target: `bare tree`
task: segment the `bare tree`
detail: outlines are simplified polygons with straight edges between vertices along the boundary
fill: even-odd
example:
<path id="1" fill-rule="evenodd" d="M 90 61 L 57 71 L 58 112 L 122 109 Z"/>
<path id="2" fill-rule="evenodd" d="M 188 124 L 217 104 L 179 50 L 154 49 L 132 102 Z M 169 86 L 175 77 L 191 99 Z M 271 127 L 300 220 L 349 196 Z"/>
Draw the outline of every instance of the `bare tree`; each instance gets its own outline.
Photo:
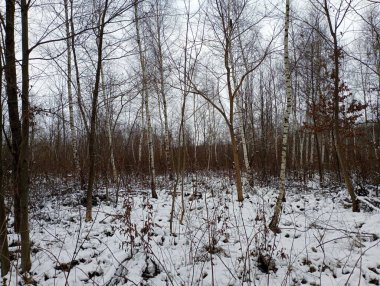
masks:
<path id="1" fill-rule="evenodd" d="M 239 146 L 236 133 L 235 118 L 237 107 L 237 101 L 244 83 L 248 76 L 260 66 L 269 52 L 270 43 L 260 55 L 250 55 L 254 58 L 248 63 L 246 68 L 238 75 L 236 69 L 237 63 L 233 61 L 233 54 L 239 38 L 247 37 L 247 31 L 253 30 L 253 28 L 239 31 L 238 27 L 243 17 L 248 5 L 248 0 L 232 2 L 230 1 L 218 0 L 211 4 L 214 11 L 213 17 L 208 16 L 212 30 L 221 50 L 221 54 L 223 58 L 224 70 L 224 76 L 227 96 L 227 102 L 226 107 L 221 99 L 222 95 L 220 92 L 217 97 L 213 96 L 205 89 L 200 88 L 192 81 L 193 92 L 198 94 L 210 103 L 222 116 L 226 124 L 230 137 L 235 179 L 238 201 L 243 201 L 244 197 L 243 192 L 241 168 L 239 153 Z M 236 72 L 233 71 L 234 67 Z"/>
<path id="2" fill-rule="evenodd" d="M 334 142 L 337 155 L 344 180 L 350 197 L 352 201 L 352 208 L 353 212 L 360 212 L 359 202 L 356 196 L 345 158 L 343 154 L 343 142 L 340 135 L 340 122 L 339 118 L 340 110 L 340 93 L 342 92 L 342 88 L 340 76 L 341 60 L 343 53 L 342 49 L 338 43 L 338 30 L 342 23 L 350 8 L 352 0 L 347 3 L 344 1 L 340 1 L 340 5 L 336 8 L 335 16 L 331 15 L 330 8 L 333 4 L 325 0 L 321 4 L 328 23 L 332 46 L 333 59 L 334 67 L 332 73 L 333 83 L 332 87 L 333 91 L 334 117 L 334 123 L 333 127 L 334 135 Z"/>
<path id="3" fill-rule="evenodd" d="M 149 104 L 148 83 L 147 73 L 146 68 L 146 61 L 142 45 L 140 32 L 139 21 L 139 10 L 138 5 L 140 1 L 136 0 L 134 2 L 135 19 L 136 37 L 138 46 L 138 50 L 140 63 L 142 86 L 142 96 L 144 99 L 145 112 L 147 128 L 149 160 L 150 168 L 150 181 L 152 197 L 157 199 L 158 197 L 156 190 L 155 160 L 154 156 L 153 135 L 150 110 Z"/>
<path id="4" fill-rule="evenodd" d="M 101 67 L 102 92 L 105 108 L 105 123 L 106 135 L 108 143 L 109 154 L 111 166 L 112 174 L 112 183 L 116 183 L 117 181 L 117 171 L 115 161 L 114 151 L 113 144 L 112 128 L 111 123 L 112 125 L 111 118 L 112 117 L 111 110 L 111 101 L 109 97 L 107 96 L 106 83 L 103 67 Z"/>
<path id="5" fill-rule="evenodd" d="M 9 272 L 10 268 L 10 259 L 8 245 L 8 240 L 7 219 L 5 203 L 5 191 L 3 183 L 3 167 L 1 164 L 0 169 L 0 256 L 1 272 L 1 276 L 5 276 Z M 3 85 L 3 58 L 2 45 L 0 42 L 0 129 L 0 162 L 3 162 L 3 131 L 2 133 L 3 127 L 3 101 L 2 97 Z"/>
<path id="6" fill-rule="evenodd" d="M 30 114 L 29 93 L 29 54 L 30 52 L 28 44 L 28 15 L 29 3 L 25 0 L 21 0 L 21 27 L 22 37 L 21 41 L 22 49 L 22 59 L 21 68 L 22 76 L 21 99 L 21 121 L 19 116 L 18 105 L 17 83 L 14 33 L 15 29 L 15 1 L 6 1 L 5 52 L 5 62 L 6 90 L 8 101 L 8 109 L 12 138 L 13 172 L 14 170 L 13 182 L 15 190 L 15 198 L 14 202 L 15 216 L 15 230 L 21 234 L 21 268 L 23 272 L 29 271 L 31 267 L 28 210 L 29 182 L 29 131 L 31 112 Z"/>
<path id="7" fill-rule="evenodd" d="M 74 178 L 80 178 L 81 170 L 80 166 L 78 150 L 77 135 L 76 128 L 74 120 L 74 105 L 72 87 L 72 42 L 71 44 L 72 39 L 70 29 L 69 10 L 68 5 L 68 0 L 64 0 L 65 20 L 66 37 L 67 37 L 66 41 L 67 55 L 67 90 L 69 110 L 69 119 L 71 143 L 74 164 L 75 174 Z"/>
<path id="8" fill-rule="evenodd" d="M 289 0 L 286 0 L 285 19 L 284 42 L 284 58 L 285 78 L 287 101 L 286 110 L 284 116 L 283 130 L 282 145 L 281 156 L 280 179 L 280 185 L 279 194 L 276 203 L 273 216 L 269 225 L 269 227 L 273 232 L 278 233 L 282 231 L 278 228 L 280 217 L 282 210 L 282 203 L 285 198 L 286 167 L 287 156 L 288 142 L 289 118 L 291 113 L 292 105 L 292 85 L 290 69 L 289 64 L 289 34 L 290 12 L 290 5 Z"/>
<path id="9" fill-rule="evenodd" d="M 18 101 L 17 82 L 16 68 L 15 47 L 15 38 L 14 34 L 15 28 L 15 3 L 12 1 L 6 1 L 6 14 L 5 37 L 5 47 L 4 51 L 5 61 L 4 72 L 5 70 L 6 90 L 9 119 L 12 143 L 11 142 L 12 163 L 14 195 L 14 213 L 15 219 L 14 228 L 16 232 L 20 232 L 20 199 L 18 183 L 18 165 L 20 153 L 21 135 L 21 123 L 19 117 Z"/>
<path id="10" fill-rule="evenodd" d="M 159 104 L 162 100 L 164 138 L 165 167 L 170 179 L 173 179 L 173 173 L 171 153 L 171 142 L 168 118 L 168 106 L 166 76 L 167 78 L 166 72 L 167 68 L 164 61 L 165 57 L 165 44 L 167 41 L 165 33 L 166 27 L 166 14 L 168 9 L 169 3 L 167 0 L 154 0 L 152 4 L 151 3 L 153 16 L 151 20 L 149 21 L 148 26 L 154 54 L 154 67 L 157 72 L 154 76 L 155 85 L 159 99 Z"/>
<path id="11" fill-rule="evenodd" d="M 21 0 L 21 16 L 22 44 L 22 69 L 21 67 L 22 75 L 21 102 L 22 119 L 21 120 L 22 127 L 21 132 L 21 138 L 19 162 L 18 171 L 19 169 L 19 176 L 20 208 L 21 212 L 20 223 L 21 245 L 21 268 L 23 272 L 28 272 L 31 268 L 30 250 L 31 250 L 29 231 L 29 162 L 30 158 L 29 149 L 29 132 L 31 115 L 29 97 L 29 57 L 30 55 L 28 30 L 29 32 L 28 15 L 30 2 L 26 0 Z"/>
<path id="12" fill-rule="evenodd" d="M 91 114 L 90 127 L 88 143 L 88 150 L 90 158 L 89 163 L 89 168 L 88 183 L 86 199 L 86 221 L 92 220 L 92 203 L 93 192 L 95 177 L 95 163 L 96 159 L 95 144 L 96 122 L 97 115 L 98 99 L 101 76 L 101 71 L 103 56 L 102 57 L 103 50 L 103 46 L 104 32 L 106 21 L 106 16 L 109 6 L 109 1 L 105 0 L 105 3 L 99 3 L 99 8 L 98 15 L 98 27 L 96 36 L 97 38 L 97 61 L 95 78 L 95 82 L 92 95 Z"/>

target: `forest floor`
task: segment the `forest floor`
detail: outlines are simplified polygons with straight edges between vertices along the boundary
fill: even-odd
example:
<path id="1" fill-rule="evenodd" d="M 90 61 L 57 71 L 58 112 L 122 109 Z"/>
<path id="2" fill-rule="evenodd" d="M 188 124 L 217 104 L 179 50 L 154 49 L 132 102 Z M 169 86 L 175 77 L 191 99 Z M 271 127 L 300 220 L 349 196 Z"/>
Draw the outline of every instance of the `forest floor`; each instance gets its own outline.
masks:
<path id="1" fill-rule="evenodd" d="M 149 190 L 137 185 L 121 191 L 118 205 L 113 200 L 116 191 L 109 190 L 110 201 L 105 200 L 105 189 L 99 190 L 93 212 L 93 222 L 84 222 L 85 209 L 82 203 L 83 194 L 65 186 L 46 189 L 34 192 L 31 197 L 31 218 L 32 261 L 31 280 L 36 285 L 155 285 L 159 286 L 170 285 L 182 286 L 201 285 L 322 285 L 380 285 L 380 213 L 376 206 L 352 214 L 345 190 L 338 188 L 320 189 L 316 183 L 302 184 L 290 183 L 280 225 L 282 233 L 275 235 L 267 229 L 277 194 L 275 187 L 262 187 L 246 192 L 244 203 L 237 202 L 234 187 L 229 178 L 221 176 L 208 177 L 188 176 L 183 185 L 185 210 L 181 224 L 182 207 L 180 186 L 175 203 L 174 217 L 171 234 L 169 221 L 171 210 L 173 189 L 159 189 L 159 199 L 149 199 Z M 19 237 L 11 232 L 9 236 L 12 255 L 12 271 L 6 278 L 4 285 L 24 285 L 23 278 L 17 271 L 19 263 Z M 12 217 L 8 223 L 11 231 Z M 370 192 L 366 196 L 376 196 Z"/>

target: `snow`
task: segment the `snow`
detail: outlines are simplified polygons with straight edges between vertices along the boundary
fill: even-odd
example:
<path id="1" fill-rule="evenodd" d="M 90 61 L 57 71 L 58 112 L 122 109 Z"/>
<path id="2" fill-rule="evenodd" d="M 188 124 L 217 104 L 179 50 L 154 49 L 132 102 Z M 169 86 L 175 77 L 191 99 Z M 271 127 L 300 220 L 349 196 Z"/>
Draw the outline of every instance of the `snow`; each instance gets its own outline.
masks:
<path id="1" fill-rule="evenodd" d="M 346 206 L 346 193 L 342 190 L 319 189 L 316 183 L 309 183 L 303 187 L 289 187 L 280 223 L 281 233 L 275 236 L 267 227 L 273 211 L 272 207 L 277 195 L 276 189 L 268 187 L 251 190 L 246 186 L 246 197 L 243 203 L 237 202 L 234 186 L 227 177 L 217 176 L 210 178 L 201 176 L 196 179 L 189 177 L 184 183 L 185 209 L 183 224 L 179 222 L 181 215 L 181 199 L 180 194 L 176 199 L 173 229 L 175 234 L 170 234 L 169 222 L 172 189 L 161 189 L 157 200 L 149 198 L 149 191 L 137 186 L 130 186 L 133 192 L 121 189 L 119 203 L 116 207 L 113 201 L 103 201 L 94 207 L 93 222 L 84 222 L 85 208 L 79 203 L 83 193 L 72 191 L 58 195 L 45 192 L 32 200 L 31 216 L 32 264 L 31 276 L 36 285 L 149 285 L 153 286 L 178 285 L 380 285 L 380 215 L 376 211 L 370 212 L 353 213 Z M 23 276 L 17 271 L 20 259 L 13 259 L 11 273 L 6 276 L 6 285 L 23 285 Z M 19 255 L 19 236 L 9 233 L 12 255 Z M 110 190 L 110 199 L 116 193 Z M 201 196 L 191 196 L 195 192 Z"/>

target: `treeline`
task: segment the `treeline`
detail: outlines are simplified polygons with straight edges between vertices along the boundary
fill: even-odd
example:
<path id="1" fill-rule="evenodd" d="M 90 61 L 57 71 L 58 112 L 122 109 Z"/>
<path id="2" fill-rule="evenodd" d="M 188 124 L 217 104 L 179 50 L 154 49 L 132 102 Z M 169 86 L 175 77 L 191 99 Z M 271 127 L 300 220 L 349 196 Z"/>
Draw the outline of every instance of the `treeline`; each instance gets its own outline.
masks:
<path id="1" fill-rule="evenodd" d="M 341 182 L 339 167 L 334 148 L 331 131 L 327 131 L 316 134 L 307 128 L 303 127 L 290 133 L 287 168 L 289 172 L 288 178 L 297 180 L 306 181 L 313 178 L 326 184 L 331 181 Z M 49 135 L 34 139 L 32 143 L 30 168 L 32 177 L 49 176 L 65 178 L 69 179 L 74 174 L 72 149 L 68 135 L 53 129 Z M 378 168 L 378 159 L 373 143 L 373 134 L 379 134 L 380 125 L 372 123 L 362 123 L 355 126 L 354 133 L 346 137 L 344 141 L 346 159 L 353 176 L 362 185 L 368 183 L 379 185 Z M 185 156 L 187 172 L 206 171 L 232 171 L 233 163 L 230 153 L 231 145 L 227 142 L 229 138 L 215 142 L 195 143 L 189 132 L 186 141 L 184 155 L 181 146 L 173 145 L 171 150 L 173 158 L 173 170 L 179 170 L 178 157 Z M 144 135 L 142 143 L 145 149 L 147 144 L 143 131 L 137 128 L 130 130 L 115 130 L 112 140 L 117 172 L 120 176 L 129 176 L 133 174 L 145 176 L 149 175 L 149 158 L 147 152 L 142 152 L 139 159 L 139 142 Z M 281 141 L 281 130 L 279 125 L 276 130 L 262 136 L 257 135 L 249 141 L 247 145 L 249 152 L 249 162 L 258 185 L 265 184 L 278 176 L 279 172 Z M 110 163 L 110 151 L 107 147 L 108 141 L 105 135 L 105 131 L 100 128 L 97 132 L 97 151 L 96 170 L 97 176 L 104 182 L 112 182 L 112 167 Z M 164 137 L 160 134 L 154 134 L 155 158 L 158 176 L 169 176 L 166 164 L 164 145 Z M 78 139 L 79 160 L 83 171 L 88 169 L 87 141 L 85 136 Z M 11 171 L 11 155 L 4 145 L 4 153 L 3 169 Z M 240 149 L 240 156 L 243 160 L 243 153 Z"/>

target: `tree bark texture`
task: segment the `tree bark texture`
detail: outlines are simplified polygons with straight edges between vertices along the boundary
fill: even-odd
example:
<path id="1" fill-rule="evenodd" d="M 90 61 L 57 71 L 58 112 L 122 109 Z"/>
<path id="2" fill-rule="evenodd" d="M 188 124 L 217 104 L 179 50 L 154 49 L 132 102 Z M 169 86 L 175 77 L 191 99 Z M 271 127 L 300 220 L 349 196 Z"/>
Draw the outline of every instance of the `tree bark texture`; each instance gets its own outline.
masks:
<path id="1" fill-rule="evenodd" d="M 134 4 L 135 12 L 135 18 L 136 38 L 137 40 L 141 71 L 142 75 L 142 95 L 144 99 L 145 111 L 147 127 L 148 145 L 149 158 L 150 170 L 150 178 L 151 192 L 152 198 L 158 198 L 156 190 L 155 162 L 154 157 L 153 135 L 152 128 L 150 112 L 149 103 L 149 97 L 147 83 L 146 65 L 145 58 L 142 48 L 140 33 L 139 21 L 138 4 L 138 0 L 135 0 Z"/>
<path id="2" fill-rule="evenodd" d="M 5 190 L 3 186 L 3 168 L 4 167 L 0 166 L 0 255 L 1 273 L 1 277 L 6 275 L 10 269 L 10 259 L 8 245 L 7 217 L 5 205 Z M 3 134 L 2 130 L 3 126 L 3 107 L 2 100 L 0 100 L 0 161 L 1 163 L 3 159 Z M 3 55 L 2 50 L 2 46 L 0 43 L 0 98 L 2 98 L 3 84 L 2 86 L 3 75 L 2 71 L 3 69 L 2 57 Z"/>
<path id="3" fill-rule="evenodd" d="M 12 149 L 11 151 L 13 160 L 12 163 L 14 205 L 14 228 L 17 233 L 20 231 L 20 197 L 18 185 L 18 165 L 20 152 L 21 136 L 21 122 L 19 118 L 17 82 L 16 68 L 15 47 L 14 31 L 15 31 L 15 1 L 6 1 L 6 15 L 5 38 L 5 48 L 4 52 L 5 58 L 5 65 L 4 69 L 5 71 L 6 89 L 8 110 L 12 141 L 11 144 Z"/>
<path id="4" fill-rule="evenodd" d="M 97 54 L 97 65 L 96 69 L 95 82 L 92 97 L 92 105 L 90 125 L 90 130 L 88 142 L 89 160 L 89 166 L 88 185 L 86 197 L 86 214 L 85 221 L 92 221 L 92 202 L 94 185 L 95 177 L 95 159 L 96 161 L 95 142 L 96 126 L 97 110 L 99 91 L 100 82 L 101 78 L 102 54 L 103 48 L 103 41 L 105 21 L 106 14 L 108 7 L 108 0 L 105 0 L 103 11 L 100 13 L 99 28 L 97 37 L 97 43 L 98 47 Z"/>
<path id="5" fill-rule="evenodd" d="M 341 51 L 338 46 L 337 31 L 338 28 L 336 23 L 334 27 L 333 25 L 330 14 L 329 6 L 326 0 L 324 0 L 324 11 L 327 18 L 329 27 L 330 33 L 332 37 L 333 47 L 333 52 L 334 66 L 333 77 L 334 81 L 333 86 L 333 94 L 334 116 L 333 130 L 334 138 L 334 142 L 336 153 L 340 168 L 342 174 L 350 197 L 352 201 L 352 212 L 359 212 L 360 210 L 359 202 L 356 196 L 352 182 L 349 173 L 346 161 L 343 152 L 342 140 L 340 135 L 339 106 L 340 80 L 339 68 L 340 70 L 340 55 Z"/>
<path id="6" fill-rule="evenodd" d="M 107 96 L 106 91 L 106 84 L 104 75 L 103 66 L 101 67 L 102 89 L 102 93 L 105 105 L 105 129 L 106 129 L 108 145 L 110 157 L 110 161 L 112 173 L 112 182 L 116 184 L 117 178 L 117 171 L 115 161 L 113 145 L 113 141 L 111 125 L 111 113 L 110 100 Z"/>
<path id="7" fill-rule="evenodd" d="M 29 159 L 30 155 L 29 144 L 30 111 L 29 94 L 29 52 L 28 21 L 28 17 L 29 3 L 25 0 L 21 0 L 21 14 L 22 36 L 22 84 L 21 97 L 22 105 L 21 103 L 22 117 L 22 138 L 20 146 L 19 167 L 18 165 L 19 173 L 19 177 L 20 207 L 20 224 L 21 246 L 21 268 L 22 272 L 28 272 L 31 268 L 31 264 L 30 253 L 31 249 L 29 233 L 29 210 L 28 206 L 29 202 Z"/>
<path id="8" fill-rule="evenodd" d="M 289 119 L 292 107 L 292 93 L 291 78 L 289 66 L 289 39 L 290 5 L 289 0 L 286 0 L 285 26 L 284 41 L 284 54 L 285 76 L 286 89 L 287 103 L 286 110 L 284 116 L 283 130 L 282 143 L 281 162 L 280 171 L 280 185 L 279 194 L 276 202 L 273 216 L 269 225 L 269 227 L 273 232 L 277 233 L 281 232 L 279 225 L 280 218 L 282 210 L 282 204 L 285 197 L 286 166 L 288 143 Z"/>
<path id="9" fill-rule="evenodd" d="M 81 175 L 80 166 L 78 151 L 77 135 L 76 134 L 74 116 L 74 105 L 72 91 L 72 63 L 71 65 L 72 57 L 71 52 L 72 46 L 71 42 L 72 38 L 70 36 L 70 27 L 68 9 L 68 0 L 64 0 L 65 20 L 65 24 L 67 40 L 66 39 L 67 53 L 67 89 L 68 97 L 69 115 L 70 135 L 71 145 L 73 156 L 74 169 L 75 174 L 74 179 L 80 179 L 80 173 Z"/>

